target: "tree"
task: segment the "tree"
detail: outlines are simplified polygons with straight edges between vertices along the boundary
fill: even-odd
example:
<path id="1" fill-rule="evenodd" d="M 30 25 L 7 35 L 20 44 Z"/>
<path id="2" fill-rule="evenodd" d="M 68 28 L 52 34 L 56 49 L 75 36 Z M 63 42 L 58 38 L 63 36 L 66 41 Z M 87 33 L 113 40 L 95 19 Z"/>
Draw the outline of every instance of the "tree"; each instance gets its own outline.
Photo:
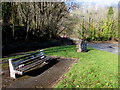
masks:
<path id="1" fill-rule="evenodd" d="M 110 16 L 114 14 L 114 11 L 112 5 L 110 8 L 109 6 L 108 15 Z"/>
<path id="2" fill-rule="evenodd" d="M 21 25 L 25 27 L 26 31 L 26 34 L 25 39 L 28 40 L 30 39 L 29 35 L 33 35 L 38 38 L 44 38 L 49 39 L 55 37 L 57 37 L 59 33 L 60 32 L 58 27 L 59 27 L 63 24 L 59 24 L 63 22 L 64 22 L 64 18 L 66 18 L 68 14 L 67 8 L 64 2 L 13 2 L 7 3 L 9 2 L 4 2 L 3 5 L 3 23 L 6 23 L 4 22 L 11 24 L 13 28 L 13 39 L 15 35 L 15 33 L 14 35 L 15 30 L 14 26 L 16 25 L 21 26 Z"/>

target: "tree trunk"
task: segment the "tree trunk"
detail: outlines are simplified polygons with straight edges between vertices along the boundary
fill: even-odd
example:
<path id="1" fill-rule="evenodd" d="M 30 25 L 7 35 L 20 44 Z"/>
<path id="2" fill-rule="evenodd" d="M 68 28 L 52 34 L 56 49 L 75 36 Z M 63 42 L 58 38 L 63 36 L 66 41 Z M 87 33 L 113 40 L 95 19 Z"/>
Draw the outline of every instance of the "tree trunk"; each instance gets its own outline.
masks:
<path id="1" fill-rule="evenodd" d="M 13 35 L 13 39 L 14 37 L 14 32 L 15 34 L 14 25 L 13 23 L 12 27 Z"/>
<path id="2" fill-rule="evenodd" d="M 28 35 L 29 29 L 29 20 L 27 18 L 27 20 L 26 23 L 27 21 L 26 27 L 27 31 L 26 36 L 26 41 L 28 39 Z"/>

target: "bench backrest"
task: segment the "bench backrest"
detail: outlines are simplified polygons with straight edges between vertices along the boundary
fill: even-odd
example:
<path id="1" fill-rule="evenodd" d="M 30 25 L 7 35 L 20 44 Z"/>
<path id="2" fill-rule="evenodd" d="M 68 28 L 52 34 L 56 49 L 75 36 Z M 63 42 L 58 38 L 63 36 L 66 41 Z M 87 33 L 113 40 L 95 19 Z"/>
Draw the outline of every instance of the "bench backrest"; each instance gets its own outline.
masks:
<path id="1" fill-rule="evenodd" d="M 25 56 L 15 59 L 11 59 L 10 61 L 12 65 L 14 70 L 17 68 L 21 68 L 25 65 L 24 64 L 28 63 L 27 64 L 30 62 L 34 62 L 32 61 L 38 58 L 39 58 L 43 59 L 45 56 L 43 50 L 40 50 L 40 52 L 35 53 Z"/>

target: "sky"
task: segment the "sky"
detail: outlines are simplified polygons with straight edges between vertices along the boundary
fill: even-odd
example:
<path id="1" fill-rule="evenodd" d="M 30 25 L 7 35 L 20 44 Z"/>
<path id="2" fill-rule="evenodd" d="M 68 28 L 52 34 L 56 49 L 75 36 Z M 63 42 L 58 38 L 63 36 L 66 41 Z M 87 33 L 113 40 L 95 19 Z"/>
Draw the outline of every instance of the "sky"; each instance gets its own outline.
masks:
<path id="1" fill-rule="evenodd" d="M 118 4 L 118 3 L 120 0 L 64 0 L 62 1 L 75 2 L 87 2 L 94 3 L 100 5 L 105 5 L 109 6 L 113 4 L 119 5 Z"/>
<path id="2" fill-rule="evenodd" d="M 51 2 L 51 1 L 55 2 L 62 1 L 70 1 L 83 2 L 89 2 L 102 3 L 100 2 L 107 3 L 112 3 L 113 2 L 117 4 L 120 0 L 0 0 L 4 2 L 4 1 L 8 2 L 11 1 L 9 2 L 16 1 L 20 1 L 18 2 L 22 1 L 20 2 L 25 1 L 39 1 L 37 2 L 43 1 L 47 1 Z"/>
<path id="3" fill-rule="evenodd" d="M 71 1 L 83 2 L 81 1 L 86 2 L 91 2 L 102 3 L 100 2 L 107 3 L 114 3 L 112 2 L 117 3 L 120 1 L 120 0 L 73 0 Z"/>

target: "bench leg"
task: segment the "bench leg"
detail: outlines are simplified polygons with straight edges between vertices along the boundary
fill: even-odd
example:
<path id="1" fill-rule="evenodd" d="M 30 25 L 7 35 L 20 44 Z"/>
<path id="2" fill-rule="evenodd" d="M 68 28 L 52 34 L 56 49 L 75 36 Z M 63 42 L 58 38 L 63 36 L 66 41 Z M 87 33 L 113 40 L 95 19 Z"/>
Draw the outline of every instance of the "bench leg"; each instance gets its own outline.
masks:
<path id="1" fill-rule="evenodd" d="M 12 63 L 12 59 L 9 59 L 9 65 L 10 73 L 10 77 L 14 78 L 15 80 L 16 78 L 14 67 Z"/>
<path id="2" fill-rule="evenodd" d="M 14 71 L 12 72 L 10 72 L 10 77 L 16 79 L 16 75 Z"/>

